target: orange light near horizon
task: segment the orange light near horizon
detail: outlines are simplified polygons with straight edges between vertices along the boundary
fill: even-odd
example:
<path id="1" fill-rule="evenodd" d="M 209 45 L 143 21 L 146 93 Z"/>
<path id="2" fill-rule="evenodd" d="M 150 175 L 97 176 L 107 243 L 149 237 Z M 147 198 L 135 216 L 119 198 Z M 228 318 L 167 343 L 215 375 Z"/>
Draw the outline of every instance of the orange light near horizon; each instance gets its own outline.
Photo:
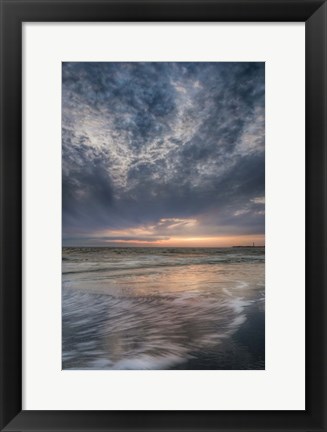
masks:
<path id="1" fill-rule="evenodd" d="M 214 228 L 201 223 L 201 220 L 193 218 L 162 217 L 156 222 L 122 229 L 106 230 L 94 233 L 94 237 L 103 243 L 114 245 L 142 247 L 219 247 L 242 246 L 252 246 L 254 242 L 258 246 L 264 246 L 266 237 L 262 234 L 248 235 L 221 235 L 221 236 L 209 234 Z"/>
<path id="2" fill-rule="evenodd" d="M 220 247 L 243 246 L 252 246 L 253 242 L 257 246 L 265 246 L 265 235 L 247 235 L 245 236 L 232 236 L 210 237 L 172 237 L 168 239 L 152 241 L 126 240 L 119 239 L 115 240 L 109 240 L 106 242 L 116 244 L 137 246 L 168 247 Z"/>

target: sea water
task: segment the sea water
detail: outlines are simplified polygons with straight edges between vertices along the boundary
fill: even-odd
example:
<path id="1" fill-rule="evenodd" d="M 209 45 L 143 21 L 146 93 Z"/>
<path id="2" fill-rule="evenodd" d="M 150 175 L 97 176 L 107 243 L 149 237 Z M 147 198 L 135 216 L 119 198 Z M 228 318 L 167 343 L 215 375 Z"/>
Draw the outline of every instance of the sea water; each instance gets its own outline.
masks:
<path id="1" fill-rule="evenodd" d="M 265 297 L 265 249 L 260 247 L 220 248 L 62 248 L 62 369 L 265 369 L 265 321 L 264 317 Z"/>

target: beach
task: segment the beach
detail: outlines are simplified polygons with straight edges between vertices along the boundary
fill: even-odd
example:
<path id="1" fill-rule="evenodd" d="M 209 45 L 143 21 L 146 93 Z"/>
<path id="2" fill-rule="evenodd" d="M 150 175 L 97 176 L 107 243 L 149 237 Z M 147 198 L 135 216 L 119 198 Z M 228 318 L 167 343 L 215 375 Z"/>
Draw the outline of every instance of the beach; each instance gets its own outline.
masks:
<path id="1" fill-rule="evenodd" d="M 158 370 L 162 369 L 199 370 L 248 370 L 265 368 L 265 249 L 260 247 L 232 248 L 105 248 L 62 248 L 62 368 L 69 369 Z"/>

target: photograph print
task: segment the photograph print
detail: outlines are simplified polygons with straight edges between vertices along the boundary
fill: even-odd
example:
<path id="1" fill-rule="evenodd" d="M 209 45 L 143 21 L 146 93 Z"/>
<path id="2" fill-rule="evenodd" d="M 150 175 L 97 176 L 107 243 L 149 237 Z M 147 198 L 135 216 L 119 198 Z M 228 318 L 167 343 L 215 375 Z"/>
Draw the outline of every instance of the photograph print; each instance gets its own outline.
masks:
<path id="1" fill-rule="evenodd" d="M 257 62 L 63 62 L 62 67 L 62 370 L 265 370 L 265 63 Z"/>

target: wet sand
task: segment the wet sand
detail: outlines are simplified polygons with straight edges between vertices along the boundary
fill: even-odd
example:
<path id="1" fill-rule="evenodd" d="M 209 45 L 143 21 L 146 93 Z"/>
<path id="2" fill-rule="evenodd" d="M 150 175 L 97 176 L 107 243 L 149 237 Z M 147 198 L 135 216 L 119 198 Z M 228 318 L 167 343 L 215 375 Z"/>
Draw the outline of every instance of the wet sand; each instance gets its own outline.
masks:
<path id="1" fill-rule="evenodd" d="M 264 268 L 264 250 L 251 250 L 186 250 L 169 251 L 149 249 L 145 251 L 100 249 L 92 250 L 71 249 L 63 251 L 63 337 L 62 346 L 63 369 L 198 369 L 223 370 L 265 369 Z"/>

